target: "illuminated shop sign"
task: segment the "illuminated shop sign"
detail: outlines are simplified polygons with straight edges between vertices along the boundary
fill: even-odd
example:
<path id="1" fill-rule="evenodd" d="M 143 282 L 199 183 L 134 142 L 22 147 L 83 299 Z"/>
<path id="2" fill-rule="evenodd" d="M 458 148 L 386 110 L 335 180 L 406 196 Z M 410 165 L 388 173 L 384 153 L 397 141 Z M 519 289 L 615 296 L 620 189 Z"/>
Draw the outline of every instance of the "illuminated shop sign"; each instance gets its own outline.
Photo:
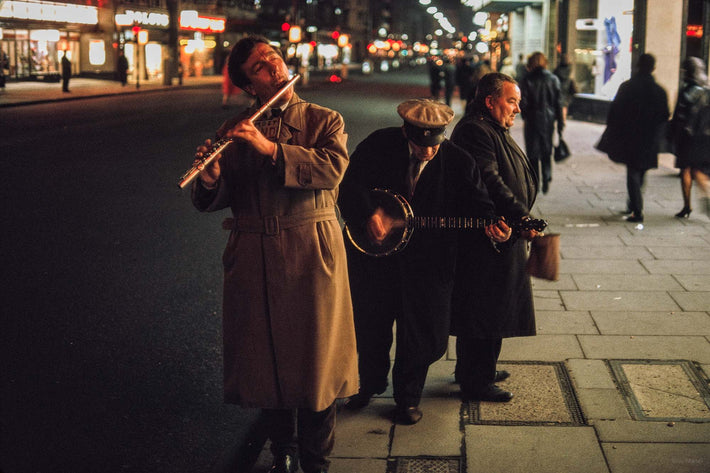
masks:
<path id="1" fill-rule="evenodd" d="M 191 10 L 185 10 L 181 12 L 180 19 L 180 28 L 182 29 L 209 32 L 225 32 L 226 19 L 217 17 L 210 17 L 200 16 L 197 11 Z"/>
<path id="2" fill-rule="evenodd" d="M 115 23 L 119 26 L 131 26 L 135 24 L 147 26 L 156 26 L 167 27 L 169 24 L 169 14 L 153 12 L 126 10 L 124 13 L 115 15 Z"/>
<path id="3" fill-rule="evenodd" d="M 98 11 L 97 7 L 91 6 L 38 1 L 22 1 L 6 0 L 0 4 L 0 18 L 22 19 L 71 23 L 88 24 L 98 24 Z"/>

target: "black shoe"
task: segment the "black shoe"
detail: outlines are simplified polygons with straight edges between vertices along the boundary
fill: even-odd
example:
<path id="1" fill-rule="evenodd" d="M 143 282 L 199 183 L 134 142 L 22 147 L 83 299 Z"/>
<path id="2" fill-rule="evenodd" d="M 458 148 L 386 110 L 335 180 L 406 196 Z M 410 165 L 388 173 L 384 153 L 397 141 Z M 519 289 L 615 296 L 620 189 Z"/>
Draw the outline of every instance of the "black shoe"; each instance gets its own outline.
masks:
<path id="1" fill-rule="evenodd" d="M 635 223 L 643 223 L 644 219 L 644 218 L 643 214 L 642 214 L 633 213 L 624 219 L 628 222 Z"/>
<path id="2" fill-rule="evenodd" d="M 408 425 L 413 425 L 419 422 L 423 416 L 423 412 L 419 408 L 415 406 L 406 407 L 398 406 L 395 411 L 395 422 L 399 424 Z"/>
<path id="3" fill-rule="evenodd" d="M 470 401 L 504 402 L 510 401 L 513 397 L 513 393 L 504 390 L 493 384 L 489 384 L 483 388 L 470 392 L 462 392 L 463 400 Z"/>
<path id="4" fill-rule="evenodd" d="M 504 370 L 500 370 L 495 372 L 494 382 L 500 382 L 505 380 L 510 377 L 510 373 L 508 371 Z"/>
<path id="5" fill-rule="evenodd" d="M 371 399 L 374 394 L 364 392 L 360 392 L 357 394 L 352 396 L 345 402 L 344 407 L 350 410 L 358 410 L 363 408 L 367 406 Z"/>
<path id="6" fill-rule="evenodd" d="M 547 194 L 549 190 L 549 183 L 548 181 L 544 181 L 542 185 L 542 190 L 543 194 Z"/>
<path id="7" fill-rule="evenodd" d="M 295 473 L 299 470 L 298 460 L 296 457 L 288 454 L 284 454 L 286 455 L 279 456 L 274 459 L 270 473 Z"/>
<path id="8" fill-rule="evenodd" d="M 689 218 L 689 216 L 692 211 L 688 206 L 684 207 L 683 208 L 679 213 L 675 214 L 675 217 L 678 218 Z"/>

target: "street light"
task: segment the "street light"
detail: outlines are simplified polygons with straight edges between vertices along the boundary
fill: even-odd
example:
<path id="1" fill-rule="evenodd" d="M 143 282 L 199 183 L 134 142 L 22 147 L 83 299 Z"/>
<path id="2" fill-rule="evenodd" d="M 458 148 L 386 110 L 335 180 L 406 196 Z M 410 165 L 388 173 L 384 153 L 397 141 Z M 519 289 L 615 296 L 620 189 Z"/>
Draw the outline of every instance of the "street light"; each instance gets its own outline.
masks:
<path id="1" fill-rule="evenodd" d="M 140 47 L 145 45 L 148 41 L 148 30 L 143 30 L 138 26 L 136 25 L 132 27 L 132 31 L 134 35 L 134 39 L 136 46 L 136 63 L 135 67 L 136 73 L 136 88 L 139 89 L 140 87 Z"/>

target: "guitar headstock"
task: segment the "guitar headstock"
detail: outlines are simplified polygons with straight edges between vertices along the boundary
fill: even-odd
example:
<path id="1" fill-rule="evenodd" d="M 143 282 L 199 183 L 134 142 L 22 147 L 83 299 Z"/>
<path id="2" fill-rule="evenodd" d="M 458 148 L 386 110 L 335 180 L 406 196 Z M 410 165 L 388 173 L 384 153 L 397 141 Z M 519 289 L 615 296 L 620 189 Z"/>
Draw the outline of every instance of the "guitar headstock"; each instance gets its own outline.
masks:
<path id="1" fill-rule="evenodd" d="M 534 219 L 529 219 L 521 220 L 518 225 L 520 231 L 527 231 L 534 230 L 538 232 L 542 232 L 546 229 L 548 224 L 545 220 L 541 219 Z"/>

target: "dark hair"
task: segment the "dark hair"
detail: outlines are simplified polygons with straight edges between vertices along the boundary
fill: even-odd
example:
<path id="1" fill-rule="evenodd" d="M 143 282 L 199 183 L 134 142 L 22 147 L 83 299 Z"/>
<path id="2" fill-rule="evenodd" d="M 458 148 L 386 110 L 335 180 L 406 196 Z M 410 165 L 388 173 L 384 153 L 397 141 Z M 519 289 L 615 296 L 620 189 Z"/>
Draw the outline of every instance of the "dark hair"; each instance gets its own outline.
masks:
<path id="1" fill-rule="evenodd" d="M 544 69 L 547 67 L 548 61 L 546 57 L 543 53 L 538 51 L 531 54 L 531 55 L 528 59 L 527 63 L 527 67 L 528 71 L 533 71 L 537 69 Z"/>
<path id="2" fill-rule="evenodd" d="M 517 84 L 516 80 L 509 76 L 498 72 L 492 72 L 483 76 L 478 82 L 474 98 L 472 104 L 479 112 L 487 110 L 485 102 L 486 98 L 490 96 L 495 99 L 501 96 L 503 92 L 503 87 L 506 82 Z"/>
<path id="3" fill-rule="evenodd" d="M 234 46 L 230 54 L 228 62 L 228 72 L 230 79 L 234 85 L 242 89 L 250 84 L 250 80 L 242 70 L 241 66 L 246 62 L 254 48 L 261 43 L 268 45 L 280 54 L 280 51 L 272 46 L 267 38 L 256 35 L 252 35 L 240 39 Z"/>
<path id="4" fill-rule="evenodd" d="M 655 58 L 650 54 L 643 54 L 639 57 L 637 65 L 639 74 L 640 73 L 646 74 L 650 74 L 654 71 L 655 67 Z"/>

